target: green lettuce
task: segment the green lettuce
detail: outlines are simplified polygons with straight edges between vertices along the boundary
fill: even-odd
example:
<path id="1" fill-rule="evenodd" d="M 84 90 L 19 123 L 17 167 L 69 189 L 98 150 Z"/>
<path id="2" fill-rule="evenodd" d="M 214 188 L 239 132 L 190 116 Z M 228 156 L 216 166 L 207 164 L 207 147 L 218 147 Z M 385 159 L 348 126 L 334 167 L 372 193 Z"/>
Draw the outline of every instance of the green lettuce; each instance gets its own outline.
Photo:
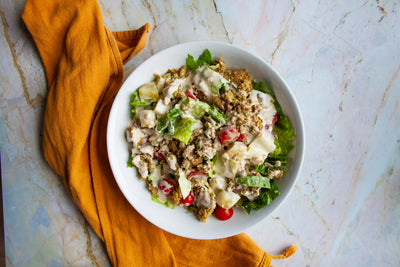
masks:
<path id="1" fill-rule="evenodd" d="M 185 113 L 180 109 L 179 108 L 175 108 L 170 110 L 169 110 L 167 114 L 167 117 L 172 124 L 178 123 L 177 122 L 180 118 L 181 115 Z"/>
<path id="2" fill-rule="evenodd" d="M 274 142 L 276 148 L 273 152 L 269 154 L 265 162 L 256 167 L 256 171 L 263 176 L 268 176 L 268 171 L 270 168 L 278 170 L 282 170 L 285 169 L 287 162 L 287 157 L 289 153 L 295 146 L 291 143 L 295 138 L 294 130 L 287 116 L 283 114 L 282 108 L 278 102 L 274 93 L 270 87 L 265 82 L 253 80 L 252 83 L 254 89 L 270 95 L 274 99 L 274 103 L 278 116 L 278 120 L 274 126 L 274 132 L 277 137 Z M 251 201 L 244 197 L 243 196 L 241 202 L 237 204 L 242 207 L 249 215 L 252 210 L 257 210 L 269 205 L 280 194 L 279 190 L 270 179 L 270 188 L 260 188 L 260 196 Z M 280 160 L 279 164 L 275 163 Z"/>
<path id="3" fill-rule="evenodd" d="M 181 141 L 185 144 L 187 144 L 190 139 L 192 133 L 196 127 L 196 120 L 193 119 L 188 117 L 186 117 L 181 119 L 176 123 L 174 132 L 173 137 Z"/>
<path id="4" fill-rule="evenodd" d="M 269 157 L 268 157 L 266 161 L 263 163 L 257 166 L 255 170 L 257 172 L 263 176 L 268 176 L 268 171 L 269 169 L 278 170 L 283 170 L 285 169 L 287 164 L 287 160 L 285 159 L 281 159 L 279 162 L 279 164 L 277 164 L 277 159 L 276 159 Z"/>
<path id="5" fill-rule="evenodd" d="M 274 98 L 275 98 L 275 96 L 272 90 L 266 83 L 262 81 L 252 80 L 253 89 L 266 93 L 270 95 Z"/>
<path id="6" fill-rule="evenodd" d="M 196 71 L 196 69 L 204 65 L 209 65 L 213 63 L 211 52 L 207 49 L 199 56 L 199 57 L 196 61 L 193 56 L 189 54 L 186 60 L 186 64 L 189 69 L 194 72 Z"/>
<path id="7" fill-rule="evenodd" d="M 209 111 L 210 107 L 207 103 L 197 100 L 192 99 L 192 98 L 187 97 L 185 98 L 184 98 L 180 105 L 182 109 L 188 110 L 186 111 L 191 114 L 194 118 L 199 119 L 208 111 Z"/>
<path id="8" fill-rule="evenodd" d="M 167 130 L 170 130 L 169 125 L 170 127 L 170 122 L 167 117 L 161 117 L 157 119 L 156 132 L 160 133 L 161 134 L 173 134 L 173 131 L 172 133 Z"/>
<path id="9" fill-rule="evenodd" d="M 205 109 L 209 108 L 208 104 L 203 102 L 194 100 L 187 98 L 188 107 L 184 108 L 193 115 L 193 117 L 183 117 L 180 115 L 184 114 L 183 110 L 178 107 L 182 107 L 186 103 L 181 100 L 180 104 L 176 105 L 177 107 L 168 111 L 167 116 L 158 118 L 156 127 L 156 131 L 161 134 L 166 134 L 170 135 L 186 144 L 187 144 L 190 138 L 192 133 L 196 127 L 197 121 L 194 117 L 198 117 L 203 115 L 205 113 Z"/>
<path id="10" fill-rule="evenodd" d="M 158 118 L 156 127 L 156 131 L 161 134 L 166 134 L 173 135 L 175 131 L 175 126 L 180 119 L 180 116 L 184 113 L 181 109 L 177 108 L 176 108 L 169 110 L 166 117 L 162 117 Z"/>
<path id="11" fill-rule="evenodd" d="M 182 170 L 183 169 L 178 169 L 179 178 L 178 181 L 179 186 L 183 199 L 185 199 L 190 193 L 192 187 L 192 183 L 188 180 L 186 176 Z"/>
<path id="12" fill-rule="evenodd" d="M 175 206 L 172 202 L 168 200 L 164 202 L 161 202 L 156 195 L 152 194 L 151 196 L 153 201 L 160 204 L 165 206 L 165 207 L 173 209 Z"/>
<path id="13" fill-rule="evenodd" d="M 137 107 L 140 106 L 144 107 L 144 109 L 147 109 L 152 107 L 153 102 L 157 101 L 148 99 L 144 100 L 141 100 L 138 94 L 138 91 L 136 91 L 131 95 L 130 100 L 130 106 L 131 116 L 134 120 L 135 119 L 137 110 Z"/>
<path id="14" fill-rule="evenodd" d="M 133 157 L 132 154 L 130 154 L 127 162 L 127 167 L 132 168 L 135 166 L 132 164 Z"/>
<path id="15" fill-rule="evenodd" d="M 274 127 L 274 130 L 277 136 L 274 142 L 276 146 L 276 148 L 273 152 L 268 155 L 268 160 L 278 160 L 286 162 L 289 153 L 295 146 L 291 143 L 295 138 L 294 131 L 287 116 L 281 114 L 277 122 Z"/>
<path id="16" fill-rule="evenodd" d="M 271 188 L 270 181 L 271 180 L 267 177 L 259 176 L 243 176 L 245 177 L 240 177 L 236 178 L 236 182 L 250 187 L 254 187 Z"/>
<path id="17" fill-rule="evenodd" d="M 251 210 L 258 210 L 266 206 L 270 205 L 273 200 L 277 197 L 278 197 L 280 193 L 278 188 L 275 186 L 273 182 L 270 183 L 271 187 L 270 189 L 266 188 L 261 188 L 260 191 L 260 196 L 254 200 L 252 201 L 251 201 L 247 199 L 244 200 L 237 204 L 241 207 L 249 214 L 250 214 Z"/>
<path id="18" fill-rule="evenodd" d="M 253 89 L 263 92 L 270 95 L 274 100 L 275 101 L 274 104 L 277 111 L 278 115 L 283 115 L 283 113 L 280 105 L 277 100 L 275 95 L 271 88 L 265 83 L 262 81 L 253 80 L 252 83 Z"/>
<path id="19" fill-rule="evenodd" d="M 257 172 L 264 176 L 267 176 L 268 170 L 268 168 L 265 163 L 261 163 L 263 164 L 258 165 L 255 170 Z"/>
<path id="20" fill-rule="evenodd" d="M 283 114 L 282 108 L 278 102 L 274 93 L 268 85 L 262 81 L 252 80 L 253 89 L 269 94 L 274 100 L 274 105 L 277 111 L 278 117 L 278 121 L 274 126 L 274 130 L 277 137 L 274 142 L 276 148 L 273 152 L 268 155 L 267 162 L 272 163 L 278 160 L 282 162 L 282 166 L 286 166 L 287 155 L 295 146 L 291 143 L 295 138 L 294 130 L 287 116 Z"/>
<path id="21" fill-rule="evenodd" d="M 214 154 L 216 155 L 212 158 L 211 162 L 211 166 L 210 170 L 208 174 L 209 177 L 212 177 L 214 173 L 214 167 L 218 160 L 218 154 Z"/>
<path id="22" fill-rule="evenodd" d="M 214 105 L 208 110 L 208 114 L 213 118 L 218 121 L 225 126 L 227 117 L 214 106 L 216 105 Z"/>

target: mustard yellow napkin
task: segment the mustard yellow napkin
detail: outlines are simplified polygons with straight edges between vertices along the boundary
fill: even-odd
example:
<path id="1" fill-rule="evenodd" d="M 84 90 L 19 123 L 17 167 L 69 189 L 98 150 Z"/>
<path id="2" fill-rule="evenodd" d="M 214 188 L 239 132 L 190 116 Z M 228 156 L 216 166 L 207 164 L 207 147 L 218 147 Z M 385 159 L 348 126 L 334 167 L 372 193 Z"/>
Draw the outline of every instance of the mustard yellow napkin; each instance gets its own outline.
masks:
<path id="1" fill-rule="evenodd" d="M 204 241 L 187 239 L 167 233 L 149 223 L 132 208 L 120 191 L 113 177 L 108 161 L 106 147 L 106 129 L 109 112 L 114 98 L 123 81 L 123 65 L 146 45 L 146 36 L 150 29 L 149 23 L 134 31 L 112 33 L 104 26 L 100 9 L 96 0 L 27 0 L 22 17 L 37 45 L 45 68 L 49 90 L 44 120 L 43 137 L 43 153 L 48 163 L 62 179 L 72 198 L 98 235 L 105 243 L 109 257 L 114 266 L 269 266 L 272 256 L 266 253 L 245 234 L 219 240 Z M 279 257 L 287 257 L 294 253 L 296 248 L 292 247 Z"/>

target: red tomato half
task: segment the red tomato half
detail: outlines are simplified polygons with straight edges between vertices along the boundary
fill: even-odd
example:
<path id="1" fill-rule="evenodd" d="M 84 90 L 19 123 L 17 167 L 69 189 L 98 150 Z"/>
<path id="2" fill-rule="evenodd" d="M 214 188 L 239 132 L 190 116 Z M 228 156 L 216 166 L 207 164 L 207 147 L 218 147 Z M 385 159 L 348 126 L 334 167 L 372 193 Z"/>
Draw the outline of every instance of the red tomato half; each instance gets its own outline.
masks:
<path id="1" fill-rule="evenodd" d="M 233 215 L 233 208 L 225 209 L 217 205 L 215 211 L 215 215 L 217 219 L 222 220 L 226 220 L 230 219 Z"/>
<path id="2" fill-rule="evenodd" d="M 175 189 L 175 185 L 170 179 L 164 178 L 160 180 L 158 184 L 159 188 L 163 193 L 168 195 L 169 194 Z"/>
<path id="3" fill-rule="evenodd" d="M 226 126 L 222 128 L 221 127 L 219 134 L 219 138 L 221 142 L 222 145 L 227 145 L 235 141 L 239 138 L 240 134 L 240 132 L 235 128 L 231 126 Z"/>
<path id="4" fill-rule="evenodd" d="M 187 197 L 183 199 L 182 197 L 181 202 L 184 206 L 189 206 L 193 204 L 194 202 L 194 195 L 191 191 Z"/>
<path id="5" fill-rule="evenodd" d="M 273 125 L 277 122 L 278 118 L 278 114 L 276 112 L 274 116 L 274 117 L 271 123 L 270 124 L 266 124 L 265 127 L 266 129 L 270 129 L 268 128 Z"/>
<path id="6" fill-rule="evenodd" d="M 243 142 L 247 141 L 246 140 L 246 135 L 244 133 L 240 133 L 240 134 L 237 140 Z"/>
<path id="7" fill-rule="evenodd" d="M 272 125 L 273 125 L 277 122 L 278 118 L 278 113 L 275 113 L 275 115 L 272 121 Z"/>
<path id="8" fill-rule="evenodd" d="M 188 90 L 187 89 L 185 93 L 186 95 L 186 96 L 195 100 L 196 100 L 196 98 L 189 89 Z"/>

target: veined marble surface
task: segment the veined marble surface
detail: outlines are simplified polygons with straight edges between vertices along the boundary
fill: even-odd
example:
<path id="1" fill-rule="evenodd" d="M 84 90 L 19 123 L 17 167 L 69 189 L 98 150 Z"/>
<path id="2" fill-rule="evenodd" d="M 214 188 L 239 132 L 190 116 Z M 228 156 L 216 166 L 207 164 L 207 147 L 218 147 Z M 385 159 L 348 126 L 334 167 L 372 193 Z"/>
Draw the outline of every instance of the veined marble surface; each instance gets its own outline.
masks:
<path id="1" fill-rule="evenodd" d="M 286 246 L 299 244 L 298 252 L 289 259 L 272 262 L 276 266 L 400 266 L 400 76 L 400 6 L 398 1 L 301 1 L 297 0 L 271 1 L 122 1 L 100 0 L 105 26 L 114 31 L 134 29 L 150 21 L 152 27 L 146 48 L 126 65 L 127 75 L 154 53 L 178 43 L 197 40 L 216 40 L 234 44 L 257 54 L 274 67 L 287 81 L 298 101 L 304 118 L 307 145 L 305 162 L 298 182 L 288 199 L 271 217 L 246 232 L 268 253 L 279 254 Z M 71 201 L 59 179 L 44 161 L 40 146 L 41 125 L 47 92 L 45 74 L 35 45 L 20 17 L 25 1 L 1 0 L 0 5 L 0 100 L 0 138 L 5 234 L 6 260 L 8 266 L 106 266 L 110 265 L 103 245 Z"/>

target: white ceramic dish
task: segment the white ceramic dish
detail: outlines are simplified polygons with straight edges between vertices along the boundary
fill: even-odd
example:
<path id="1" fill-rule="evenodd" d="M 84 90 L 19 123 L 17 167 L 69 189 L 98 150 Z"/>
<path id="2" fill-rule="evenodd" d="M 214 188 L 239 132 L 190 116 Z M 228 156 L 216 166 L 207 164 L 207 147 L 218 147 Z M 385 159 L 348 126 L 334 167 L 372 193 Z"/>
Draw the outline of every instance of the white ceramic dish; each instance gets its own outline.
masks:
<path id="1" fill-rule="evenodd" d="M 228 237 L 242 232 L 266 218 L 282 204 L 294 186 L 302 165 L 304 154 L 304 129 L 301 114 L 295 99 L 287 84 L 277 72 L 260 58 L 240 48 L 223 43 L 206 41 L 180 44 L 161 51 L 148 59 L 141 65 L 128 77 L 115 98 L 109 117 L 107 132 L 107 147 L 110 164 L 117 183 L 128 201 L 140 214 L 153 224 L 166 231 L 184 237 L 198 239 L 214 239 Z M 211 215 L 207 223 L 202 223 L 184 209 L 180 207 L 169 209 L 151 200 L 151 195 L 144 182 L 137 178 L 136 169 L 127 167 L 127 161 L 129 157 L 128 144 L 125 138 L 125 131 L 130 119 L 129 103 L 130 95 L 141 85 L 154 79 L 153 73 L 163 74 L 170 68 L 178 68 L 185 64 L 188 53 L 197 58 L 206 48 L 210 50 L 214 58 L 221 57 L 225 60 L 227 66 L 236 68 L 245 69 L 256 79 L 268 81 L 272 88 L 285 114 L 289 117 L 296 134 L 295 147 L 289 155 L 287 174 L 276 183 L 281 193 L 279 197 L 273 201 L 271 205 L 257 211 L 253 211 L 249 215 L 239 208 L 235 208 L 233 217 L 227 221 L 220 221 Z"/>

